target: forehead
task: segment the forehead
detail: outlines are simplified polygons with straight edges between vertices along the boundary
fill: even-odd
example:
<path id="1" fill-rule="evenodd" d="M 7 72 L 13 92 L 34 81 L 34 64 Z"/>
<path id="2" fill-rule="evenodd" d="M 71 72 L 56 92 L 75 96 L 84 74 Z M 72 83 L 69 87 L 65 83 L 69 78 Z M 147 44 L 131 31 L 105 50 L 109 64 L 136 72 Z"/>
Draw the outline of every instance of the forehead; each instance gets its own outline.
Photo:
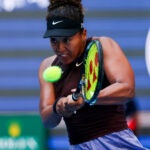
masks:
<path id="1" fill-rule="evenodd" d="M 69 37 L 49 37 L 52 39 L 58 40 L 62 40 L 67 38 L 71 38 Z"/>
<path id="2" fill-rule="evenodd" d="M 62 36 L 58 37 L 50 37 L 51 39 L 60 40 L 72 38 L 79 38 L 80 33 L 79 32 L 74 35 L 72 36 L 68 36 L 60 37 Z"/>

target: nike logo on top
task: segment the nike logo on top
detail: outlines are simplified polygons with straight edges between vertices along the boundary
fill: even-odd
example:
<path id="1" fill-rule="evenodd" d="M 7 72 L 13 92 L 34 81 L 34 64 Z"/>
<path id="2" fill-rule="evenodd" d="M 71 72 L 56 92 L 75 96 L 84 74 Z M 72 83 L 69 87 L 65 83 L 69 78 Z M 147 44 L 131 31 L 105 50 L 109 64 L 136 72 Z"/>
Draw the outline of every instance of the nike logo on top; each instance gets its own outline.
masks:
<path id="1" fill-rule="evenodd" d="M 52 23 L 52 25 L 55 25 L 64 21 L 62 20 L 58 21 L 55 22 L 54 20 Z"/>
<path id="2" fill-rule="evenodd" d="M 77 62 L 76 65 L 76 67 L 80 67 L 78 66 L 82 65 L 83 61 L 80 63 Z"/>

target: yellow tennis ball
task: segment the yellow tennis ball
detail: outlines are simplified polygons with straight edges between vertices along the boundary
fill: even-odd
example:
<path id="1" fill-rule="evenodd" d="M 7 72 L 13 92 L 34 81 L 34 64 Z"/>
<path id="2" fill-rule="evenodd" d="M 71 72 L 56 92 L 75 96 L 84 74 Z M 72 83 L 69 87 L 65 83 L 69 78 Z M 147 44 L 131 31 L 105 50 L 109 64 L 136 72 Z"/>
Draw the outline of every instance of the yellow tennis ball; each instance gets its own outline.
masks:
<path id="1" fill-rule="evenodd" d="M 62 73 L 62 69 L 58 66 L 52 66 L 47 68 L 46 68 L 43 73 L 43 79 L 48 82 L 54 82 L 58 81 L 61 77 Z"/>

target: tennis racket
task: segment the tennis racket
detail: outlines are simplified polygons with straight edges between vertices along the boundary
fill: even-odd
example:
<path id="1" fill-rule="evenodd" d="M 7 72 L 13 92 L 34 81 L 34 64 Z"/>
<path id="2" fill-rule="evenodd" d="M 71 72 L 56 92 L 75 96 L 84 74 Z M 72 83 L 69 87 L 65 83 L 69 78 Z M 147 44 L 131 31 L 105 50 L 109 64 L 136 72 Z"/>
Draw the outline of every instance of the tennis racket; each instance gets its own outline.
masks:
<path id="1" fill-rule="evenodd" d="M 98 94 L 99 94 L 102 84 L 104 71 L 103 70 L 103 52 L 102 47 L 99 41 L 97 40 L 93 40 L 88 44 L 84 54 L 83 64 L 83 68 L 82 68 L 80 81 L 77 88 L 76 92 L 72 94 L 72 99 L 75 101 L 77 101 L 79 97 L 82 97 L 85 101 L 91 105 L 92 105 L 96 102 Z"/>

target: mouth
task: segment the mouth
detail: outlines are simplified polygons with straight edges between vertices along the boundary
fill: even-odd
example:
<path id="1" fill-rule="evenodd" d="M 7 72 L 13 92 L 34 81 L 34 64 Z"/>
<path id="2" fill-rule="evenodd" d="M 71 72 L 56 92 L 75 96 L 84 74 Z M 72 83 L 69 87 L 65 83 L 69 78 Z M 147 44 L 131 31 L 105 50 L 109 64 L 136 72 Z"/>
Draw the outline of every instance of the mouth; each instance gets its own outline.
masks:
<path id="1" fill-rule="evenodd" d="M 68 54 L 57 54 L 57 55 L 61 62 L 62 62 L 66 64 L 70 63 L 72 60 L 71 59 L 72 57 Z"/>
<path id="2" fill-rule="evenodd" d="M 64 57 L 64 59 L 70 57 L 71 57 L 71 55 L 70 50 L 66 48 L 65 50 L 57 50 L 56 53 L 57 56 L 63 59 Z"/>
<path id="3" fill-rule="evenodd" d="M 58 56 L 63 58 L 64 57 L 69 57 L 69 54 L 57 54 Z"/>
<path id="4" fill-rule="evenodd" d="M 64 62 L 68 62 L 68 61 L 70 58 L 69 54 L 59 54 L 58 56 L 61 61 Z"/>

